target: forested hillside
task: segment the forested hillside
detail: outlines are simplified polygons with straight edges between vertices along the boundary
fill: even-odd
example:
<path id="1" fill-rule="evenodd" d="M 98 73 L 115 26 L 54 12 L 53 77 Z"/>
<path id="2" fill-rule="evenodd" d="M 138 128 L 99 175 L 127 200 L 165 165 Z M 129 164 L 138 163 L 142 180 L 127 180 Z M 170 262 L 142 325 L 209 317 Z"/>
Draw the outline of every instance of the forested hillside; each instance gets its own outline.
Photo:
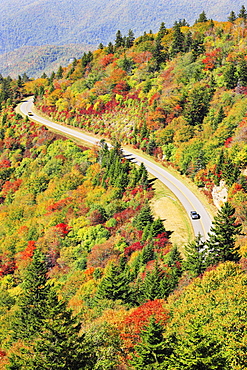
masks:
<path id="1" fill-rule="evenodd" d="M 246 219 L 247 189 L 246 164 L 247 54 L 246 50 L 247 14 L 243 6 L 240 18 L 231 13 L 231 22 L 208 21 L 204 11 L 191 28 L 182 20 L 169 29 L 162 23 L 158 33 L 145 33 L 136 39 L 131 29 L 125 36 L 118 30 L 115 40 L 93 52 L 85 53 L 81 59 L 75 59 L 71 65 L 35 80 L 1 78 L 0 153 L 0 304 L 1 315 L 0 336 L 0 369 L 10 370 L 57 369 L 124 370 L 145 369 L 160 370 L 243 369 L 247 368 L 246 349 Z M 122 156 L 120 143 L 143 151 L 161 164 L 174 167 L 181 174 L 190 178 L 212 202 L 212 190 L 221 183 L 228 195 L 217 212 L 208 240 L 204 241 L 199 236 L 180 251 L 170 240 L 171 230 L 166 230 L 162 221 L 151 212 L 150 203 L 154 195 L 153 183 L 143 165 L 137 166 Z M 34 94 L 36 109 L 61 123 L 104 137 L 112 143 L 111 150 L 102 139 L 98 146 L 89 148 L 80 146 L 53 133 L 16 113 L 14 106 L 29 94 Z"/>

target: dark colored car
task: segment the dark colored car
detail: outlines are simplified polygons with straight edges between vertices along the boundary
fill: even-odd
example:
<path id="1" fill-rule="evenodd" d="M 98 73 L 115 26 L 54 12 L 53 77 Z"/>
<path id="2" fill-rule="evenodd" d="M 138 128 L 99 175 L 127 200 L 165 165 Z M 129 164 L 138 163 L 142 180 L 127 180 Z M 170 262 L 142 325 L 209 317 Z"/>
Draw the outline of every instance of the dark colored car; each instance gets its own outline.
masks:
<path id="1" fill-rule="evenodd" d="M 199 219 L 200 217 L 200 215 L 195 211 L 191 211 L 190 214 L 191 218 L 194 219 Z"/>

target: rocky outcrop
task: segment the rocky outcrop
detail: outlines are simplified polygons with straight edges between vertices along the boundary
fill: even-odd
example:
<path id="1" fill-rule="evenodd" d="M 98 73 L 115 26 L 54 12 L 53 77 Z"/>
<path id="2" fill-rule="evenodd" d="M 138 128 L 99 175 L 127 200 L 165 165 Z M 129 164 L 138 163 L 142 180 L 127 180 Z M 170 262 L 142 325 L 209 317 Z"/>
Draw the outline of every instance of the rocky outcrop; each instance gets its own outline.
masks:
<path id="1" fill-rule="evenodd" d="M 226 184 L 224 180 L 221 180 L 219 186 L 214 186 L 212 192 L 212 196 L 214 204 L 218 209 L 222 207 L 223 203 L 224 203 L 227 201 L 228 191 Z"/>

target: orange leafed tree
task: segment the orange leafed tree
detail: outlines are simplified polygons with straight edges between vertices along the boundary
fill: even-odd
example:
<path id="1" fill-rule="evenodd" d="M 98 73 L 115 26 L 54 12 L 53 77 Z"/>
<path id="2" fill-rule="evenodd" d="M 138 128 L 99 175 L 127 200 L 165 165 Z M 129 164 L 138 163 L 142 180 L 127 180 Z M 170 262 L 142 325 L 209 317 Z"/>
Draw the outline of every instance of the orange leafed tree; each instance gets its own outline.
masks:
<path id="1" fill-rule="evenodd" d="M 121 337 L 123 341 L 126 348 L 131 350 L 140 339 L 140 334 L 144 326 L 148 324 L 150 317 L 155 317 L 156 321 L 163 325 L 165 325 L 169 317 L 168 310 L 164 306 L 166 302 L 162 299 L 158 299 L 147 302 L 135 309 L 131 311 L 131 313 L 126 317 L 122 323 L 121 333 Z"/>

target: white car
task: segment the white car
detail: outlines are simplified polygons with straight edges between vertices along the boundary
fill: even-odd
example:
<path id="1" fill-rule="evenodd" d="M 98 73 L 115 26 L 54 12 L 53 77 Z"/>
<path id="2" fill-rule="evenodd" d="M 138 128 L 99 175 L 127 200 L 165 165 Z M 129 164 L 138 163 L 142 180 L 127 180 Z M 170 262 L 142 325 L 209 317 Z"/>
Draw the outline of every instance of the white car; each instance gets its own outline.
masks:
<path id="1" fill-rule="evenodd" d="M 199 219 L 200 217 L 200 215 L 195 211 L 190 211 L 190 215 L 192 219 Z"/>

